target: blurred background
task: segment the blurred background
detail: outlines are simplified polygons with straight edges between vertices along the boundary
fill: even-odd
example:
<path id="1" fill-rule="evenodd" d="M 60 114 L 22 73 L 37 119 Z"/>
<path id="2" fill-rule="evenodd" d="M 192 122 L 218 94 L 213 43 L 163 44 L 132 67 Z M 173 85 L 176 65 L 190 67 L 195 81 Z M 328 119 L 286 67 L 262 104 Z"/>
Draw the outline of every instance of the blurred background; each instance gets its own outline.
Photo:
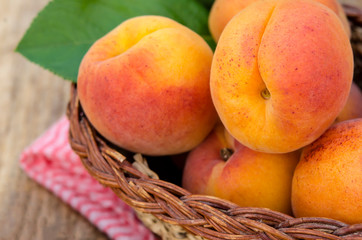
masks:
<path id="1" fill-rule="evenodd" d="M 45 131 L 57 120 L 64 115 L 69 96 L 70 82 L 64 80 L 30 62 L 19 54 L 13 51 L 36 15 L 50 0 L 34 0 L 30 1 L 14 0 L 0 0 L 0 7 L 0 124 L 0 240 L 19 240 L 42 239 L 53 240 L 78 239 L 87 240 L 92 239 L 103 240 L 108 238 L 95 228 L 89 222 L 59 199 L 29 178 L 19 166 L 19 158 L 22 150 L 30 144 Z"/>

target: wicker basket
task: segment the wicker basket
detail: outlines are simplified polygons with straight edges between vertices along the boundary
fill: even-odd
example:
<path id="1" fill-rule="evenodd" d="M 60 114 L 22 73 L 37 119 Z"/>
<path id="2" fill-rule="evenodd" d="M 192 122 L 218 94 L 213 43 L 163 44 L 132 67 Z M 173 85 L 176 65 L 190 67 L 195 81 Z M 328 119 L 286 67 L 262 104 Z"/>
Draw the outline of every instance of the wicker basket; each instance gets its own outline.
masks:
<path id="1" fill-rule="evenodd" d="M 72 84 L 71 97 L 68 107 L 67 114 L 70 120 L 70 142 L 73 149 L 80 157 L 84 166 L 92 176 L 96 178 L 100 183 L 111 188 L 117 195 L 134 209 L 143 223 L 156 234 L 165 239 L 316 239 L 362 239 L 362 224 L 349 225 L 336 220 L 316 217 L 296 218 L 267 209 L 246 207 L 242 208 L 230 202 L 210 196 L 200 195 L 193 195 L 179 186 L 180 170 L 176 170 L 171 175 L 163 174 L 162 169 L 167 168 L 169 172 L 172 166 L 164 166 L 172 161 L 155 158 L 148 162 L 154 166 L 149 167 L 147 161 L 143 156 L 125 151 L 114 146 L 101 137 L 92 126 L 82 111 L 77 94 L 76 85 Z M 362 89 L 362 11 L 354 7 L 343 5 L 351 23 L 353 35 L 351 40 L 355 56 L 355 71 L 354 80 Z M 159 180 L 159 174 L 163 180 Z M 171 179 L 170 176 L 177 176 Z"/>

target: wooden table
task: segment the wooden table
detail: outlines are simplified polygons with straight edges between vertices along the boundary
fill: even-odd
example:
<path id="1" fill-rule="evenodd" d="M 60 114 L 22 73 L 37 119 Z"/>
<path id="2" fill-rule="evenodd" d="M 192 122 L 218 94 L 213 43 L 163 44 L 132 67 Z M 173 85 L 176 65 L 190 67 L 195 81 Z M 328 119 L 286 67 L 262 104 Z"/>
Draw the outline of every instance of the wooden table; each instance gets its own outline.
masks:
<path id="1" fill-rule="evenodd" d="M 53 123 L 64 114 L 69 95 L 69 83 L 32 63 L 13 51 L 34 17 L 46 5 L 49 0 L 34 0 L 30 1 L 18 0 L 0 0 L 0 111 L 0 236 L 0 240 L 28 240 L 32 239 L 41 240 L 65 240 L 69 239 L 76 240 L 103 240 L 108 238 L 100 232 L 84 218 L 48 191 L 27 177 L 25 173 L 19 168 L 19 157 L 23 149 L 29 145 Z M 357 3 L 362 8 L 362 0 L 347 0 L 343 2 Z"/>
<path id="2" fill-rule="evenodd" d="M 0 118 L 0 240 L 66 240 L 70 239 L 77 240 L 106 240 L 106 236 L 100 232 L 83 217 L 59 199 L 29 178 L 19 166 L 19 157 L 23 149 L 30 144 L 61 116 L 65 114 L 65 108 L 68 100 L 70 83 L 52 74 L 27 60 L 19 54 L 14 52 L 15 47 L 38 12 L 47 4 L 49 0 L 34 0 L 30 1 L 18 0 L 0 0 L 0 107 L 1 111 Z"/>

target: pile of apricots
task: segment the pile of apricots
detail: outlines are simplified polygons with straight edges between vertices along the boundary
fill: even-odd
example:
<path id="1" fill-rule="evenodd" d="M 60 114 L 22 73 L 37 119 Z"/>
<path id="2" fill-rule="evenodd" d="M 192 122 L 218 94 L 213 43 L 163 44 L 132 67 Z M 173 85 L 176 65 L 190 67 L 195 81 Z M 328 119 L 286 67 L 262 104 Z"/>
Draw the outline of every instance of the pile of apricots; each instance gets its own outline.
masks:
<path id="1" fill-rule="evenodd" d="M 182 182 L 183 187 L 192 193 L 210 195 L 231 201 L 243 207 L 257 207 L 268 208 L 298 217 L 311 216 L 333 218 L 350 224 L 362 222 L 362 92 L 353 81 L 353 52 L 350 42 L 351 30 L 342 7 L 337 0 L 216 0 L 209 13 L 209 28 L 217 47 L 213 51 L 202 37 L 182 24 L 163 16 L 141 16 L 129 19 L 95 42 L 85 55 L 80 65 L 77 86 L 78 95 L 85 114 L 98 132 L 111 142 L 124 149 L 150 156 L 170 156 L 182 153 L 187 153 Z"/>

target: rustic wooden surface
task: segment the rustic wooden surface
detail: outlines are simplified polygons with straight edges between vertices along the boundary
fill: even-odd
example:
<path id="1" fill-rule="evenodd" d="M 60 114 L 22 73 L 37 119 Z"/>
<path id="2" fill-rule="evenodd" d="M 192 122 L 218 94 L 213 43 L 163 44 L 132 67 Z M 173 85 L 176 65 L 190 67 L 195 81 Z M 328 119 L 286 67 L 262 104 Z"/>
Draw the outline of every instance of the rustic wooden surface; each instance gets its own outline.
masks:
<path id="1" fill-rule="evenodd" d="M 37 13 L 41 9 L 47 4 L 48 0 L 34 0 L 30 1 L 16 0 L 0 0 L 0 125 L 0 240 L 27 240 L 31 239 L 42 240 L 106 240 L 106 236 L 95 228 L 89 222 L 52 194 L 27 177 L 25 173 L 19 168 L 19 156 L 23 149 L 30 144 L 52 124 L 64 114 L 69 95 L 69 83 L 23 58 L 20 54 L 14 52 L 15 47 Z M 344 0 L 350 3 L 357 4 L 362 7 L 362 0 Z"/>
<path id="2" fill-rule="evenodd" d="M 0 116 L 0 240 L 66 240 L 70 239 L 79 240 L 106 240 L 106 236 L 100 232 L 84 218 L 42 187 L 26 176 L 19 166 L 19 156 L 23 149 L 30 144 L 61 116 L 64 114 L 69 95 L 69 83 L 52 74 L 27 60 L 19 54 L 14 52 L 15 47 L 39 10 L 47 4 L 48 0 L 34 0 L 30 1 L 16 0 L 0 0 L 0 107 L 1 111 Z"/>

